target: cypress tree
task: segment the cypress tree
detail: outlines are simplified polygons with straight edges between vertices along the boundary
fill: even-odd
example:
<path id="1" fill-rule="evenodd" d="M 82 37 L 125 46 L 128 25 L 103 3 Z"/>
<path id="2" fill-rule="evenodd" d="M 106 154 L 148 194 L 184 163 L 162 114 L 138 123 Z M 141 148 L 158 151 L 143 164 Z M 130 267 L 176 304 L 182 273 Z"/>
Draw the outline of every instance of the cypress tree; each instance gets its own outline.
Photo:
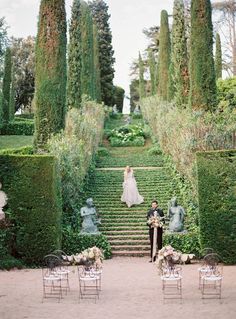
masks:
<path id="1" fill-rule="evenodd" d="M 115 61 L 114 57 L 114 53 L 112 45 L 112 35 L 111 30 L 109 24 L 109 20 L 110 16 L 108 13 L 108 5 L 102 0 L 95 0 L 88 3 L 92 11 L 93 17 L 97 27 L 98 33 L 99 60 L 100 65 L 101 87 L 101 94 L 102 100 L 106 105 L 111 106 L 113 103 L 113 94 L 114 89 L 113 84 L 114 72 L 114 68 L 113 66 Z"/>
<path id="2" fill-rule="evenodd" d="M 81 98 L 81 68 L 82 60 L 81 62 L 82 57 L 81 38 L 81 5 L 80 0 L 74 0 L 72 7 L 71 18 L 69 32 L 69 36 L 68 59 L 68 68 L 67 91 L 67 109 L 76 108 L 80 108 Z"/>
<path id="3" fill-rule="evenodd" d="M 188 101 L 189 87 L 188 65 L 187 48 L 187 43 L 185 25 L 185 13 L 184 4 L 183 0 L 174 0 L 173 16 L 172 37 L 171 65 L 172 69 L 171 80 L 174 88 L 173 92 L 175 97 L 175 101 L 178 106 L 186 105 Z"/>
<path id="4" fill-rule="evenodd" d="M 164 100 L 167 100 L 168 96 L 168 79 L 169 75 L 170 57 L 171 46 L 170 41 L 170 34 L 168 20 L 168 15 L 167 11 L 163 10 L 162 9 L 161 16 L 160 36 L 159 53 L 158 75 L 158 93 L 160 97 Z"/>
<path id="5" fill-rule="evenodd" d="M 4 69 L 4 73 L 2 87 L 2 121 L 3 125 L 7 125 L 9 123 L 10 119 L 10 98 L 11 92 L 12 72 L 12 57 L 11 50 L 9 47 L 6 49 L 5 56 Z"/>
<path id="6" fill-rule="evenodd" d="M 100 68 L 99 55 L 98 36 L 97 27 L 95 23 L 94 22 L 93 29 L 94 48 L 94 73 L 95 81 L 94 79 L 95 93 L 95 97 L 98 103 L 99 101 L 99 104 L 102 100 L 101 99 L 101 77 Z"/>
<path id="7" fill-rule="evenodd" d="M 150 75 L 151 87 L 151 95 L 155 95 L 156 93 L 156 65 L 155 56 L 153 50 L 149 49 L 148 54 L 148 62 Z"/>
<path id="8" fill-rule="evenodd" d="M 145 92 L 145 88 L 144 73 L 144 65 L 140 52 L 139 54 L 139 93 L 140 99 L 144 98 L 146 94 Z"/>
<path id="9" fill-rule="evenodd" d="M 66 110 L 65 106 L 66 102 L 66 23 L 65 0 L 41 0 L 38 27 L 38 31 L 36 43 L 36 65 L 35 84 L 36 94 L 35 98 L 36 110 L 35 129 L 36 127 L 35 142 L 36 146 L 43 149 L 50 135 L 59 131 L 64 127 Z"/>
<path id="10" fill-rule="evenodd" d="M 16 93 L 15 86 L 15 67 L 13 62 L 12 67 L 12 75 L 11 84 L 10 93 L 9 110 L 9 119 L 10 121 L 14 120 L 15 110 L 15 97 Z"/>
<path id="11" fill-rule="evenodd" d="M 217 32 L 216 37 L 216 44 L 215 61 L 215 67 L 216 79 L 222 78 L 222 56 L 221 41 L 220 36 Z"/>
<path id="12" fill-rule="evenodd" d="M 95 99 L 94 85 L 95 81 L 94 70 L 94 57 L 93 34 L 93 22 L 89 7 L 86 2 L 82 1 L 81 4 L 81 40 L 82 54 L 81 77 L 81 91 L 82 95 L 86 95 L 92 99 Z"/>
<path id="13" fill-rule="evenodd" d="M 191 7 L 191 28 L 190 51 L 190 106 L 194 109 L 201 109 L 206 110 L 213 109 L 216 103 L 216 85 L 213 52 L 213 34 L 212 17 L 211 0 L 192 0 Z"/>

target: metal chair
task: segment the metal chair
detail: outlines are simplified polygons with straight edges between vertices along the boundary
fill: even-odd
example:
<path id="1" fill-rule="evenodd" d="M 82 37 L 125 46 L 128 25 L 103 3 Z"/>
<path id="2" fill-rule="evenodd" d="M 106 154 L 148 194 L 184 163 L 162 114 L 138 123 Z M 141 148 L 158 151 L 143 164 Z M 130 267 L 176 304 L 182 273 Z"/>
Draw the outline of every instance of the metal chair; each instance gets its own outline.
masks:
<path id="1" fill-rule="evenodd" d="M 78 266 L 79 287 L 79 302 L 81 298 L 82 299 L 94 299 L 96 303 L 97 298 L 98 300 L 99 298 L 99 293 L 101 289 L 101 273 L 92 266 L 89 267 L 85 266 Z"/>
<path id="2" fill-rule="evenodd" d="M 198 286 L 200 290 L 202 286 L 202 276 L 206 273 L 208 269 L 207 258 L 205 260 L 205 256 L 215 253 L 213 252 L 215 251 L 211 248 L 207 247 L 203 249 L 202 248 L 201 255 L 201 259 L 202 257 L 201 263 L 201 265 L 198 269 L 199 284 Z"/>
<path id="3" fill-rule="evenodd" d="M 201 273 L 201 287 L 202 299 L 205 299 L 206 297 L 217 298 L 221 299 L 222 282 L 223 276 L 223 266 L 219 265 L 220 259 L 219 255 L 215 253 L 209 253 L 211 254 L 207 254 L 204 258 L 205 266 L 205 271 Z"/>
<path id="4" fill-rule="evenodd" d="M 64 251 L 60 250 L 55 250 L 53 253 L 53 255 L 57 256 L 59 258 L 60 262 L 60 266 L 58 267 L 57 268 L 57 274 L 61 276 L 62 284 L 62 289 L 65 290 L 66 295 L 68 290 L 69 291 L 70 291 L 69 278 L 70 271 L 68 266 L 71 264 L 69 262 L 64 260 L 63 256 L 67 256 Z"/>
<path id="5" fill-rule="evenodd" d="M 57 272 L 57 270 L 60 265 L 60 260 L 57 256 L 53 255 L 48 255 L 44 257 L 44 263 L 46 267 L 42 268 L 43 288 L 43 301 L 45 297 L 46 298 L 58 298 L 59 303 L 62 297 L 62 281 L 61 277 Z"/>
<path id="6" fill-rule="evenodd" d="M 167 299 L 178 299 L 182 300 L 182 269 L 180 266 L 176 265 L 174 266 L 164 266 L 161 271 L 161 275 L 162 287 L 164 301 Z"/>

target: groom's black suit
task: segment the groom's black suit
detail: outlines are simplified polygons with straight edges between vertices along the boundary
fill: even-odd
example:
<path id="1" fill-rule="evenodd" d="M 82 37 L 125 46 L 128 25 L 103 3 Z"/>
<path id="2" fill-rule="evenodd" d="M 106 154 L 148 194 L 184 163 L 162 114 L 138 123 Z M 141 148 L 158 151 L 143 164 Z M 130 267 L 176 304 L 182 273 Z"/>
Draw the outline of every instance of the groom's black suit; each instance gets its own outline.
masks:
<path id="1" fill-rule="evenodd" d="M 147 213 L 147 222 L 150 217 L 154 216 L 154 215 L 155 210 L 157 212 L 157 216 L 162 217 L 164 217 L 164 214 L 162 209 L 158 208 L 154 209 L 150 209 Z M 163 231 L 162 227 L 158 227 L 157 230 L 157 244 L 158 250 L 162 249 L 162 237 Z M 153 248 L 153 244 L 154 228 L 151 228 L 150 224 L 149 226 L 148 224 L 149 228 L 149 234 L 151 249 L 151 260 L 152 258 Z"/>

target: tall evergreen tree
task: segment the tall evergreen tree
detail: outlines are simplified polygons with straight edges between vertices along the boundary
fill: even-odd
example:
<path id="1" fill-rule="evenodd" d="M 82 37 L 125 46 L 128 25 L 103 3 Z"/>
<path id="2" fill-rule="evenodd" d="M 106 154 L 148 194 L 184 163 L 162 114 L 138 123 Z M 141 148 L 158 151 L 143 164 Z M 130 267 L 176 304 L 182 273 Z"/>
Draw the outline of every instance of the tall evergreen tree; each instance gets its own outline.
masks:
<path id="1" fill-rule="evenodd" d="M 36 95 L 35 99 L 36 107 L 36 117 L 35 126 L 36 130 L 35 139 L 35 143 L 38 148 L 43 148 L 51 134 L 60 131 L 64 126 L 65 121 L 66 103 L 66 23 L 65 0 L 41 0 L 38 27 L 38 31 L 36 43 L 36 68 L 35 81 Z"/>
<path id="2" fill-rule="evenodd" d="M 15 84 L 15 66 L 13 61 L 12 66 L 12 73 L 10 93 L 9 108 L 9 119 L 11 122 L 14 118 L 15 112 L 15 97 L 16 93 Z"/>
<path id="3" fill-rule="evenodd" d="M 168 90 L 168 78 L 169 74 L 170 58 L 171 49 L 170 38 L 170 34 L 168 20 L 168 15 L 167 11 L 163 10 L 162 9 L 161 16 L 160 37 L 159 51 L 158 72 L 158 93 L 160 97 L 164 100 L 167 100 Z"/>
<path id="4" fill-rule="evenodd" d="M 156 93 L 156 64 L 155 57 L 154 53 L 152 49 L 149 49 L 148 52 L 148 63 L 150 75 L 151 87 L 151 95 L 155 95 Z"/>
<path id="5" fill-rule="evenodd" d="M 215 61 L 215 67 L 216 79 L 222 78 L 222 54 L 221 41 L 219 33 L 217 33 L 216 36 L 216 44 Z"/>
<path id="6" fill-rule="evenodd" d="M 98 37 L 98 33 L 96 24 L 94 22 L 93 29 L 94 48 L 94 74 L 95 80 L 94 78 L 95 90 L 95 97 L 98 103 L 99 101 L 99 104 L 102 100 L 101 95 L 101 75 L 99 58 L 99 54 Z"/>
<path id="7" fill-rule="evenodd" d="M 144 72 L 144 65 L 140 52 L 139 55 L 139 93 L 140 99 L 144 98 L 146 96 L 145 89 Z"/>
<path id="8" fill-rule="evenodd" d="M 68 67 L 67 90 L 67 109 L 76 108 L 80 108 L 81 98 L 81 73 L 82 57 L 81 34 L 81 0 L 74 0 L 72 7 L 71 18 L 69 32 L 69 36 L 68 59 Z"/>
<path id="9" fill-rule="evenodd" d="M 94 82 L 95 84 L 94 65 L 94 54 L 93 23 L 92 17 L 90 9 L 86 2 L 81 1 L 81 40 L 82 54 L 81 77 L 81 91 L 82 95 L 86 95 L 92 99 L 95 99 L 95 87 Z"/>
<path id="10" fill-rule="evenodd" d="M 109 16 L 108 11 L 108 6 L 104 0 L 95 0 L 89 3 L 90 7 L 92 11 L 93 17 L 97 27 L 98 33 L 99 58 L 101 76 L 101 91 L 102 101 L 107 105 L 111 106 L 113 103 L 113 93 L 114 89 L 113 84 L 114 72 L 114 68 L 113 66 L 115 61 L 114 56 L 114 51 L 112 45 L 112 35 L 109 23 L 110 14 Z"/>
<path id="11" fill-rule="evenodd" d="M 7 125 L 9 123 L 10 117 L 10 98 L 11 92 L 12 72 L 12 57 L 11 50 L 9 47 L 6 49 L 5 56 L 4 69 L 4 73 L 2 87 L 2 121 L 3 125 Z"/>
<path id="12" fill-rule="evenodd" d="M 213 53 L 213 34 L 212 17 L 211 0 L 192 0 L 191 7 L 191 28 L 190 51 L 190 106 L 194 109 L 199 109 L 208 110 L 214 108 L 216 101 L 216 86 Z"/>
<path id="13" fill-rule="evenodd" d="M 188 101 L 189 87 L 189 79 L 187 49 L 187 44 L 185 24 L 185 11 L 184 4 L 183 0 L 174 0 L 173 16 L 172 37 L 171 65 L 173 66 L 172 81 L 174 88 L 175 101 L 178 106 L 186 105 Z"/>

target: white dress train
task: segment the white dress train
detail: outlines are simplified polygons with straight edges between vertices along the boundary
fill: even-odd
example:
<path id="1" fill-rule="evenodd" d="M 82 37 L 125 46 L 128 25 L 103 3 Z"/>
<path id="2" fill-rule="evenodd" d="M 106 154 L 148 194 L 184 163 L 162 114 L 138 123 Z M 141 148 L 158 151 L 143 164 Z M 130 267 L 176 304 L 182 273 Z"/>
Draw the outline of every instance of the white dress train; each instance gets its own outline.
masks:
<path id="1" fill-rule="evenodd" d="M 126 203 L 128 207 L 131 207 L 132 205 L 136 205 L 140 204 L 144 202 L 144 198 L 139 194 L 136 181 L 132 169 L 129 173 L 125 174 L 125 176 L 123 184 L 123 193 L 121 197 L 121 201 Z"/>

